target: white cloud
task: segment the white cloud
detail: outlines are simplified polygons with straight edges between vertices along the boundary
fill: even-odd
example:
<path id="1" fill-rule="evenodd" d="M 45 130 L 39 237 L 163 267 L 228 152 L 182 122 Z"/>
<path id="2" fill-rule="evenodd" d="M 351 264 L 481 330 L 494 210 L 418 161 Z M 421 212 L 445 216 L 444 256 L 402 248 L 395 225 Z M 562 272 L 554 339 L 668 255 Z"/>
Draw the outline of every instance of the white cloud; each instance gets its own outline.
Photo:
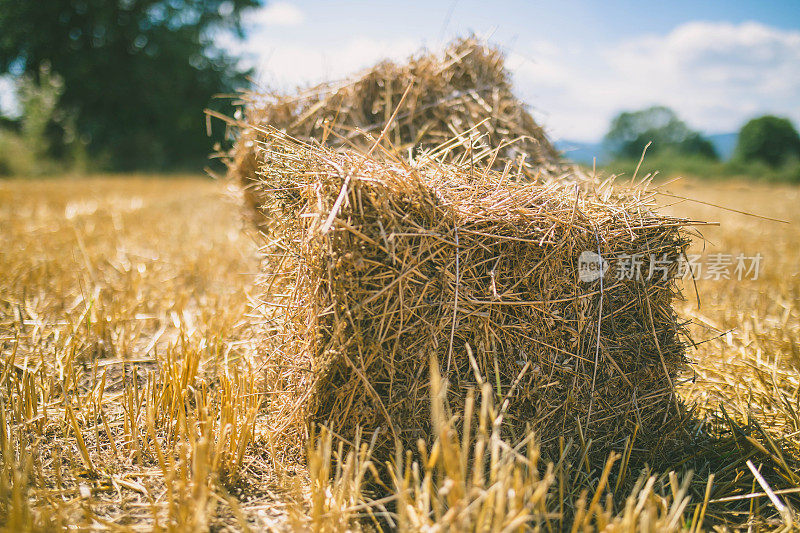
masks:
<path id="1" fill-rule="evenodd" d="M 384 59 L 401 60 L 419 49 L 420 43 L 413 39 L 386 40 L 363 37 L 348 38 L 341 42 L 332 42 L 324 46 L 302 43 L 289 43 L 270 40 L 264 33 L 250 38 L 243 50 L 257 70 L 257 81 L 259 85 L 274 88 L 283 88 L 345 78 Z"/>
<path id="2" fill-rule="evenodd" d="M 756 23 L 691 22 L 678 26 L 666 34 L 637 36 L 614 43 L 557 42 L 551 41 L 518 42 L 507 57 L 507 65 L 513 74 L 519 96 L 532 105 L 535 115 L 554 137 L 578 140 L 598 140 L 606 131 L 610 121 L 617 112 L 658 104 L 670 105 L 693 127 L 709 132 L 735 132 L 745 120 L 763 112 L 788 116 L 800 125 L 800 31 L 783 30 Z M 260 85 L 280 89 L 346 77 L 383 59 L 401 60 L 421 48 L 423 41 L 410 30 L 408 36 L 386 38 L 365 36 L 359 32 L 319 33 L 307 28 L 315 37 L 302 37 L 294 31 L 254 26 L 249 39 L 239 48 L 256 68 Z"/>
<path id="3" fill-rule="evenodd" d="M 576 54 L 541 44 L 531 46 L 525 55 L 536 58 L 535 62 L 512 56 L 518 86 L 522 95 L 536 106 L 548 112 L 544 121 L 552 126 L 557 136 L 581 139 L 597 139 L 604 133 L 611 118 L 620 110 L 633 109 L 657 103 L 671 106 L 692 126 L 708 131 L 736 131 L 745 120 L 759 113 L 785 114 L 800 124 L 800 32 L 782 30 L 751 22 L 740 24 L 701 22 L 691 22 L 678 27 L 666 35 L 638 37 L 613 45 L 583 50 Z"/>
<path id="4" fill-rule="evenodd" d="M 282 2 L 271 2 L 262 8 L 250 12 L 246 17 L 245 24 L 252 24 L 254 27 L 259 26 L 296 26 L 302 24 L 305 20 L 305 16 L 304 12 L 294 5 L 288 2 Z"/>

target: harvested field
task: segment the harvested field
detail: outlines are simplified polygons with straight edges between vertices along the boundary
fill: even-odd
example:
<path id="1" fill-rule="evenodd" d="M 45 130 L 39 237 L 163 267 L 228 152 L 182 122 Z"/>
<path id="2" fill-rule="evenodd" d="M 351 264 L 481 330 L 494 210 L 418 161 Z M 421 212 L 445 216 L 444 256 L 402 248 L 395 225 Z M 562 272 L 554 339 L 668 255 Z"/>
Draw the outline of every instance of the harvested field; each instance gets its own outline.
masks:
<path id="1" fill-rule="evenodd" d="M 694 182 L 666 187 L 676 194 L 788 220 L 788 226 L 663 196 L 675 216 L 723 222 L 702 231 L 710 241 L 693 245 L 690 252 L 738 251 L 764 254 L 763 276 L 754 281 L 697 280 L 702 305 L 698 311 L 690 284 L 679 315 L 700 321 L 691 331 L 700 344 L 687 352 L 696 372 L 677 386 L 679 396 L 719 438 L 700 440 L 651 466 L 638 487 L 639 468 L 626 468 L 625 454 L 607 467 L 605 460 L 564 460 L 549 467 L 533 447 L 503 441 L 491 390 L 479 389 L 465 400 L 470 437 L 462 440 L 438 400 L 433 402 L 432 431 L 438 437 L 419 463 L 394 480 L 384 479 L 394 499 L 374 502 L 362 489 L 372 476 L 367 454 L 352 454 L 328 434 L 313 442 L 303 461 L 292 462 L 273 453 L 277 435 L 267 430 L 271 408 L 261 384 L 248 381 L 269 369 L 248 369 L 247 360 L 255 354 L 248 310 L 257 300 L 258 253 L 249 225 L 240 224 L 223 185 L 202 180 L 142 179 L 127 181 L 108 179 L 0 183 L 0 330 L 2 425 L 0 448 L 0 521 L 7 531 L 79 529 L 138 530 L 259 530 L 364 528 L 374 517 L 389 516 L 401 530 L 482 524 L 488 529 L 524 524 L 553 530 L 577 528 L 662 531 L 720 527 L 777 530 L 786 522 L 748 466 L 761 471 L 780 504 L 800 509 L 796 474 L 800 443 L 798 398 L 800 302 L 798 188 Z M 581 442 L 564 439 L 564 448 L 581 448 Z M 433 398 L 443 396 L 433 374 Z M 637 449 L 638 435 L 624 449 Z M 255 426 L 247 423 L 255 408 Z"/>

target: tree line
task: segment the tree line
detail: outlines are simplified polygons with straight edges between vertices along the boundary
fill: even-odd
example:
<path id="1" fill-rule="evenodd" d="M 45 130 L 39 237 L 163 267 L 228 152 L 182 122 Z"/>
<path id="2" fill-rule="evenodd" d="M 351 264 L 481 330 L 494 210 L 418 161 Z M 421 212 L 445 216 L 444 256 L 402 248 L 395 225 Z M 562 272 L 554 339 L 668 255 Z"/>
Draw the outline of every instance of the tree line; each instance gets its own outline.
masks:
<path id="1" fill-rule="evenodd" d="M 604 139 L 605 146 L 617 161 L 639 160 L 645 154 L 661 159 L 668 158 L 693 158 L 714 162 L 719 161 L 719 156 L 712 143 L 699 132 L 692 129 L 670 108 L 663 106 L 654 106 L 642 110 L 622 112 L 613 119 L 609 130 Z M 769 115 L 765 115 L 750 120 L 743 125 L 739 131 L 732 161 L 733 165 L 758 164 L 773 168 L 798 165 L 800 161 L 800 136 L 790 119 Z"/>

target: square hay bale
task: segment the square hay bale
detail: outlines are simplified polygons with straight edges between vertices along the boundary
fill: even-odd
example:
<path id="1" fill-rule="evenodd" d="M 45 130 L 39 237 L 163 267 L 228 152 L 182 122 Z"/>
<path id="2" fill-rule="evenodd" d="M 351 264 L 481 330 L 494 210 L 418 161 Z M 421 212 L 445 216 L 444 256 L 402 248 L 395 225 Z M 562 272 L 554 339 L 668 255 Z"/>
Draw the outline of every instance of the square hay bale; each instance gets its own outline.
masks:
<path id="1" fill-rule="evenodd" d="M 682 417 L 672 382 L 685 364 L 681 327 L 672 308 L 680 259 L 687 245 L 684 220 L 659 215 L 651 209 L 643 191 L 620 193 L 606 187 L 596 192 L 580 192 L 574 187 L 529 184 L 489 170 L 431 164 L 416 168 L 405 162 L 385 163 L 363 155 L 305 145 L 273 132 L 266 145 L 262 185 L 271 227 L 265 250 L 268 260 L 264 280 L 265 351 L 273 425 L 287 443 L 302 442 L 310 423 L 326 424 L 338 435 L 351 440 L 360 426 L 369 435 L 378 429 L 377 457 L 389 458 L 398 444 L 415 450 L 417 439 L 431 440 L 429 374 L 431 356 L 435 356 L 447 384 L 447 399 L 453 414 L 461 413 L 469 390 L 489 382 L 500 406 L 505 400 L 504 427 L 510 438 L 522 437 L 529 426 L 538 434 L 545 454 L 557 457 L 559 436 L 577 443 L 593 440 L 592 450 L 604 454 L 638 429 L 637 446 L 654 452 L 676 432 Z M 588 258 L 603 257 L 609 267 L 604 275 L 592 280 L 580 266 Z M 617 276 L 629 257 L 642 262 L 641 276 Z M 648 276 L 648 259 L 658 258 L 658 275 Z"/>

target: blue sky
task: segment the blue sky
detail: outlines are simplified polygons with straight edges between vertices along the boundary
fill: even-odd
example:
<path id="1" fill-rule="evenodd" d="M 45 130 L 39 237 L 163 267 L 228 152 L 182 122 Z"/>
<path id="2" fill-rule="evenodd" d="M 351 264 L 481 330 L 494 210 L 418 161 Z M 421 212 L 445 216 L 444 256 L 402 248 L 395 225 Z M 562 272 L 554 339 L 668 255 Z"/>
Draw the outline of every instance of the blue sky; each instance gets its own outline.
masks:
<path id="1" fill-rule="evenodd" d="M 661 103 L 672 107 L 693 127 L 708 133 L 735 132 L 748 119 L 767 112 L 789 117 L 800 127 L 800 1 L 673 0 L 654 2 L 610 0 L 512 1 L 443 0 L 375 1 L 274 0 L 245 15 L 248 38 L 242 42 L 220 35 L 219 46 L 244 54 L 246 62 L 256 68 L 256 79 L 262 86 L 286 90 L 316 82 L 343 78 L 384 58 L 402 60 L 422 47 L 437 50 L 452 38 L 474 32 L 505 51 L 517 94 L 531 106 L 535 116 L 554 138 L 595 142 L 602 137 L 615 113 Z M 0 78 L 0 110 L 14 105 L 10 81 Z"/>
<path id="2" fill-rule="evenodd" d="M 387 2 L 381 1 L 286 1 L 274 1 L 247 15 L 248 38 L 244 43 L 224 42 L 220 44 L 245 53 L 261 85 L 290 91 L 294 86 L 343 77 L 385 58 L 400 60 L 424 46 L 435 51 L 453 37 L 474 32 L 505 51 L 518 95 L 531 105 L 538 120 L 557 138 L 587 141 L 599 140 L 618 111 L 662 103 L 673 107 L 692 126 L 709 133 L 736 131 L 746 119 L 766 112 L 788 116 L 800 126 L 800 0 L 780 2 L 702 1 L 637 2 L 580 0 L 483 2 L 468 0 Z"/>

